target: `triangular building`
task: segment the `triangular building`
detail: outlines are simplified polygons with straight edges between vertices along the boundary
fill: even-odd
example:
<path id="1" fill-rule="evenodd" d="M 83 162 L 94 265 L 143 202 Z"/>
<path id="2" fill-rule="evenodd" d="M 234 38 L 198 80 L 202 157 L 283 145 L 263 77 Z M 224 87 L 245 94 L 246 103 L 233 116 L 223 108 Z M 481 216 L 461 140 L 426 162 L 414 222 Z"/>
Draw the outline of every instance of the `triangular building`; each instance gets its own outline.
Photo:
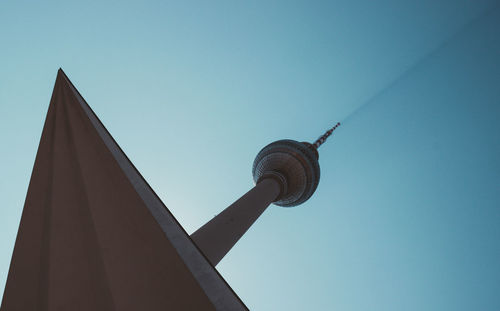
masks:
<path id="1" fill-rule="evenodd" d="M 158 310 L 248 310 L 175 219 L 120 148 L 64 73 L 59 69 L 30 182 L 1 307 L 1 311 L 69 310 L 116 311 L 137 310 L 153 311 Z"/>

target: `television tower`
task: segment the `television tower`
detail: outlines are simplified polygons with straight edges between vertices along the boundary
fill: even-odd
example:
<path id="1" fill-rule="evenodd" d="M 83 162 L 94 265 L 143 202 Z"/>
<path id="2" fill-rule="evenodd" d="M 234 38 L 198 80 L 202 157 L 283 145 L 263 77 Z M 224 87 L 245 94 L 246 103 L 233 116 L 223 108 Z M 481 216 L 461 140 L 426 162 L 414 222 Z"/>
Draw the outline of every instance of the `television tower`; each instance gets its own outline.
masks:
<path id="1" fill-rule="evenodd" d="M 341 123 L 338 123 L 323 135 L 318 138 L 314 143 L 300 142 L 293 140 L 278 140 L 264 147 L 257 155 L 254 161 L 252 169 L 253 179 L 256 186 L 192 234 L 191 237 L 195 243 L 215 267 L 271 203 L 279 206 L 288 207 L 297 206 L 309 199 L 315 191 L 319 183 L 320 173 L 318 149 Z"/>

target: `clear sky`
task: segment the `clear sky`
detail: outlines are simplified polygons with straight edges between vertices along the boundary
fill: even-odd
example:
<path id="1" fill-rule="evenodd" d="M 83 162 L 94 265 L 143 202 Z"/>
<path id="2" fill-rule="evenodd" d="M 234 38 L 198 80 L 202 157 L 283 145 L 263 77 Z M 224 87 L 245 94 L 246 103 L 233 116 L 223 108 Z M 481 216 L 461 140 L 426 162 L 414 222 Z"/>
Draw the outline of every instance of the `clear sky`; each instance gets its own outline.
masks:
<path id="1" fill-rule="evenodd" d="M 500 310 L 500 10 L 498 0 L 275 1 L 41 1 L 9 0 L 0 2 L 0 288 L 2 294 L 30 176 L 57 69 L 61 66 L 129 157 L 188 232 L 192 232 L 252 187 L 251 164 L 259 149 L 277 139 L 313 140 L 338 121 L 344 123 L 320 149 L 321 182 L 314 196 L 302 206 L 288 209 L 271 206 L 220 264 L 217 268 L 251 310 L 468 310 Z"/>

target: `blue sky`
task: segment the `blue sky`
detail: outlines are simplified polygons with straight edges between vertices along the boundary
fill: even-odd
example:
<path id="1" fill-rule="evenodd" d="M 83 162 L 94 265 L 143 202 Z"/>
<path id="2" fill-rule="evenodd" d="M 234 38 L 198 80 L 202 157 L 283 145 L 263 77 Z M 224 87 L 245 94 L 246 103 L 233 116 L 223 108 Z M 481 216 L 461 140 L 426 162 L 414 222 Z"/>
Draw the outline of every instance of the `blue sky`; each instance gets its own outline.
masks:
<path id="1" fill-rule="evenodd" d="M 313 140 L 338 121 L 344 123 L 320 149 L 321 182 L 314 196 L 302 206 L 289 209 L 271 206 L 217 268 L 251 310 L 499 310 L 500 302 L 500 86 L 500 10 L 497 1 L 444 0 L 440 1 L 215 1 L 113 1 L 21 1 L 0 2 L 0 174 L 0 233 L 0 289 L 4 286 L 24 200 L 57 69 L 61 66 L 126 153 L 188 232 L 192 232 L 252 187 L 251 166 L 254 157 L 263 146 L 277 139 Z"/>

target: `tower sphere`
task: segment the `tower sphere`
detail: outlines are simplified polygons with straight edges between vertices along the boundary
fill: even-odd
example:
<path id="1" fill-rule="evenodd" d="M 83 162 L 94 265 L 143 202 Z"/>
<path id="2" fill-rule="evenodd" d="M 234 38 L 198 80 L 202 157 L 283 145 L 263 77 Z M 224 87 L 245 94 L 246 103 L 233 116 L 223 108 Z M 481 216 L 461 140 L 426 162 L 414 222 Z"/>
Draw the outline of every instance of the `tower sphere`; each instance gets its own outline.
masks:
<path id="1" fill-rule="evenodd" d="M 281 186 L 281 192 L 274 204 L 285 207 L 290 207 L 299 205 L 309 199 L 315 191 L 319 182 L 320 176 L 320 170 L 318 160 L 318 152 L 312 145 L 306 142 L 300 142 L 292 140 L 278 140 L 264 147 L 257 155 L 254 161 L 252 171 L 254 182 L 256 183 L 265 178 L 272 178 L 278 180 Z"/>

